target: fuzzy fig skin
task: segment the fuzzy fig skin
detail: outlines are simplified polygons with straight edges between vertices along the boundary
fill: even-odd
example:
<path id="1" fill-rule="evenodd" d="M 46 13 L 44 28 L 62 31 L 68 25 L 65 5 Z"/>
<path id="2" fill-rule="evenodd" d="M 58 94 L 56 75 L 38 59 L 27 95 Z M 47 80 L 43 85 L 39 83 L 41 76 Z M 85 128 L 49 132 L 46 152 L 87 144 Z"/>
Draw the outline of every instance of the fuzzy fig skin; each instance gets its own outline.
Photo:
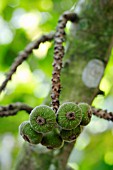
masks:
<path id="1" fill-rule="evenodd" d="M 29 121 L 25 121 L 22 123 L 21 124 L 19 127 L 19 132 L 21 136 L 22 136 L 24 140 L 32 144 L 39 144 L 41 142 L 42 138 L 42 134 L 40 133 L 35 132 L 31 127 Z"/>
<path id="2" fill-rule="evenodd" d="M 57 112 L 57 121 L 59 125 L 62 129 L 69 130 L 76 128 L 80 123 L 82 119 L 82 113 L 80 107 L 76 104 L 72 102 L 67 102 L 63 104 L 59 107 L 59 108 Z"/>
<path id="3" fill-rule="evenodd" d="M 46 132 L 53 131 L 51 130 L 55 127 L 56 123 L 56 117 L 54 112 L 50 107 L 45 105 L 40 105 L 42 106 L 38 106 L 34 108 L 31 112 L 30 117 L 30 122 L 31 126 L 33 129 L 34 130 L 37 132 L 44 133 L 48 133 Z"/>
<path id="4" fill-rule="evenodd" d="M 74 129 L 70 130 L 67 130 L 61 129 L 60 134 L 63 140 L 67 142 L 71 142 L 75 141 L 80 134 L 82 129 L 81 129 L 80 125 L 78 126 Z"/>
<path id="5" fill-rule="evenodd" d="M 86 126 L 88 123 L 89 125 L 89 123 L 91 119 L 92 114 L 91 109 L 91 107 L 86 103 L 79 103 L 78 107 L 79 106 L 81 108 L 82 112 L 82 120 L 80 124 L 83 126 Z"/>
<path id="6" fill-rule="evenodd" d="M 64 144 L 63 140 L 60 135 L 57 131 L 57 129 L 54 129 L 54 130 L 45 134 L 44 135 L 42 139 L 41 144 L 45 146 L 49 149 L 60 149 L 63 145 Z"/>

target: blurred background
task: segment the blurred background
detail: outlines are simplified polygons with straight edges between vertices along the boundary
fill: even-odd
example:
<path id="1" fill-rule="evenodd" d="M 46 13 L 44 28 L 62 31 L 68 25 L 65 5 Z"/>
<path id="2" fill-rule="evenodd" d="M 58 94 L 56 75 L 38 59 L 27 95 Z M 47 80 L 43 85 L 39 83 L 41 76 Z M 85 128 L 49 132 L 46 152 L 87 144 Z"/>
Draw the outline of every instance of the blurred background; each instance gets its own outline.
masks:
<path id="1" fill-rule="evenodd" d="M 36 0 L 32 1 L 26 0 L 1 0 L 0 3 L 0 84 L 2 83 L 5 77 L 5 73 L 8 71 L 12 63 L 16 57 L 19 51 L 23 50 L 26 45 L 30 42 L 40 37 L 43 33 L 47 33 L 55 29 L 59 17 L 64 11 L 68 10 L 73 9 L 77 2 L 76 0 Z M 19 66 L 16 73 L 13 77 L 12 81 L 9 82 L 7 87 L 5 91 L 0 95 L 0 105 L 6 105 L 11 103 L 20 101 L 28 104 L 33 107 L 41 104 L 47 95 L 50 89 L 51 83 L 52 64 L 53 56 L 53 48 L 52 43 L 46 42 L 45 44 L 41 44 L 39 50 L 34 50 L 32 55 L 29 56 L 28 60 L 24 62 L 21 66 Z M 71 155 L 70 154 L 69 165 L 75 170 L 113 170 L 113 134 L 112 123 L 104 120 L 93 117 L 91 123 L 85 128 L 83 133 L 80 136 L 77 141 L 74 149 Z M 0 118 L 0 170 L 11 170 L 14 165 L 17 155 L 24 141 L 18 134 L 18 127 L 21 122 L 28 119 L 28 115 L 25 111 L 20 111 L 16 116 L 4 118 Z M 113 111 L 113 84 L 111 80 L 113 80 L 113 50 L 108 65 L 106 69 L 105 74 L 100 84 L 100 89 L 104 91 L 105 95 L 99 95 L 94 99 L 93 105 L 99 108 L 107 109 L 109 111 Z"/>

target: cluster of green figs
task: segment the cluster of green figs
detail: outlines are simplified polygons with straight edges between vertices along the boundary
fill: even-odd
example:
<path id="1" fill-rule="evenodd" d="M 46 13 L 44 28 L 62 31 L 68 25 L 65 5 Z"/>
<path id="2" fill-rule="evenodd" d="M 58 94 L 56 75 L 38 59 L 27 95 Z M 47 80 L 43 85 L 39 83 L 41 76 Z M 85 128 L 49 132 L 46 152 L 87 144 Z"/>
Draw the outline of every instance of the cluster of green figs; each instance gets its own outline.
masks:
<path id="1" fill-rule="evenodd" d="M 24 140 L 32 144 L 38 144 L 40 143 L 45 146 L 49 149 L 58 149 L 62 147 L 64 143 L 64 141 L 68 142 L 72 142 L 77 139 L 82 130 L 83 126 L 85 126 L 90 122 L 91 116 L 92 115 L 90 106 L 86 103 L 82 103 L 76 104 L 72 102 L 66 102 L 60 106 L 56 114 L 55 113 L 52 109 L 51 107 L 45 105 L 41 105 L 34 108 L 31 112 L 29 121 L 24 121 L 19 127 L 19 131 Z"/>

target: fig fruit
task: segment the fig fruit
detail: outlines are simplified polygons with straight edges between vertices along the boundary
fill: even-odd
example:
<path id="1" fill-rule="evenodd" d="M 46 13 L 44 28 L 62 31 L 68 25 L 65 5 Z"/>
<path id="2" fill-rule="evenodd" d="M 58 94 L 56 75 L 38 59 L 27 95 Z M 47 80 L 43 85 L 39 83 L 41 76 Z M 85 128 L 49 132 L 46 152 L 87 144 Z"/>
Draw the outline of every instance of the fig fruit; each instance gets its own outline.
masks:
<path id="1" fill-rule="evenodd" d="M 63 140 L 68 142 L 72 142 L 75 141 L 80 134 L 81 133 L 81 129 L 80 125 L 78 126 L 74 129 L 70 130 L 61 129 L 60 134 Z"/>
<path id="2" fill-rule="evenodd" d="M 21 124 L 19 127 L 19 132 L 21 136 L 22 136 L 24 140 L 32 144 L 39 144 L 41 142 L 42 138 L 42 134 L 40 133 L 35 132 L 31 127 L 29 121 L 25 121 L 22 123 Z"/>
<path id="3" fill-rule="evenodd" d="M 86 103 L 80 103 L 77 105 L 81 108 L 82 112 L 82 120 L 80 124 L 84 126 L 88 124 L 90 122 L 92 114 L 90 105 L 89 105 Z"/>
<path id="4" fill-rule="evenodd" d="M 37 132 L 45 133 L 51 131 L 53 131 L 51 130 L 55 127 L 56 123 L 56 117 L 54 112 L 50 107 L 45 105 L 40 105 L 42 106 L 38 106 L 34 108 L 31 112 L 30 117 L 30 122 L 31 126 L 33 129 L 34 130 Z"/>
<path id="5" fill-rule="evenodd" d="M 60 135 L 56 130 L 56 129 L 52 131 L 45 134 L 44 135 L 42 139 L 41 144 L 45 146 L 49 149 L 58 149 L 62 147 L 64 142 L 63 141 L 63 140 Z"/>
<path id="6" fill-rule="evenodd" d="M 62 104 L 59 108 L 57 112 L 57 121 L 60 127 L 61 125 L 62 129 L 64 129 L 68 130 L 75 129 L 80 123 L 82 119 L 82 113 L 80 107 L 76 104 L 72 102 L 69 102 Z"/>

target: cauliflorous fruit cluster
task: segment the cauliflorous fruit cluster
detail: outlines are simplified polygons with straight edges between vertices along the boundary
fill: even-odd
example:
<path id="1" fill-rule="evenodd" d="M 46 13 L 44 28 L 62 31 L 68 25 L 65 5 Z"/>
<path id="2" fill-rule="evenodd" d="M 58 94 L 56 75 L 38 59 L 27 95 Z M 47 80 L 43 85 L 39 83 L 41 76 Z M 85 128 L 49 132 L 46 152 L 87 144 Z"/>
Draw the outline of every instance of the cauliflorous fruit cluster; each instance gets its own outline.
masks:
<path id="1" fill-rule="evenodd" d="M 56 116 L 54 112 L 49 106 L 43 105 L 38 106 L 34 108 L 31 112 L 29 121 L 24 121 L 19 127 L 20 134 L 23 138 L 26 141 L 32 144 L 38 144 L 40 143 L 45 146 L 49 149 L 57 149 L 62 147 L 65 140 L 67 142 L 72 142 L 77 139 L 82 130 L 82 127 L 87 125 L 90 121 L 92 115 L 90 106 L 86 103 L 79 103 L 78 105 L 72 102 L 66 102 L 60 106 L 56 114 Z"/>

